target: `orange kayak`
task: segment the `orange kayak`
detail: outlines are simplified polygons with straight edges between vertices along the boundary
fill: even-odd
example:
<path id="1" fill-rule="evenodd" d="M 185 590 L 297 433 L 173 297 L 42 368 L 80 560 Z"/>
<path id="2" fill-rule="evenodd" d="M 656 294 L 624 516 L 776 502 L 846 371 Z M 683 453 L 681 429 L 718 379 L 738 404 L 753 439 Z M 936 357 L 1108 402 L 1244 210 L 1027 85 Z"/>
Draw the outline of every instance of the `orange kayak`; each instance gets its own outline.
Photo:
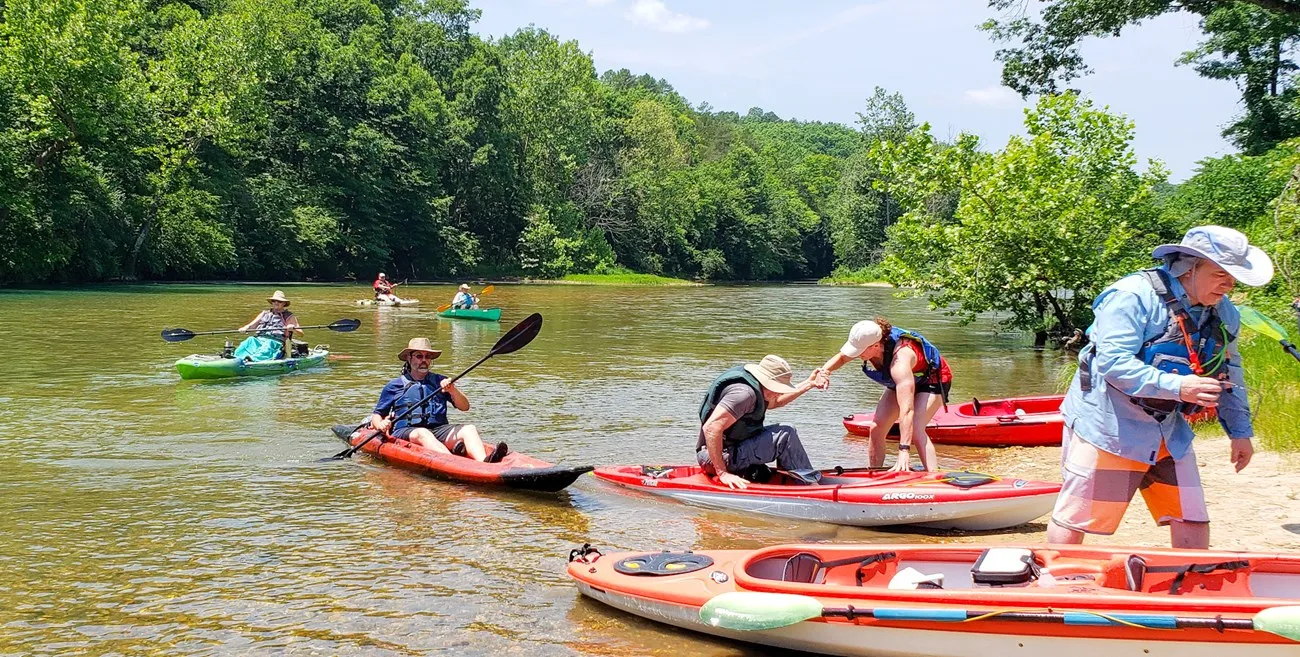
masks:
<path id="1" fill-rule="evenodd" d="M 974 399 L 970 402 L 948 405 L 947 409 L 939 409 L 925 431 L 935 443 L 974 446 L 1044 446 L 1060 444 L 1064 421 L 1059 409 L 1064 396 L 1052 396 L 1011 398 L 982 401 Z M 869 435 L 873 412 L 845 416 L 843 423 L 848 432 L 857 435 Z M 896 424 L 890 429 L 890 436 L 896 439 L 899 431 Z"/>
<path id="2" fill-rule="evenodd" d="M 820 544 L 696 552 L 601 553 L 586 546 L 571 552 L 568 573 L 583 595 L 633 614 L 694 631 L 759 644 L 832 655 L 884 655 L 896 657 L 982 657 L 998 655 L 1069 657 L 1279 657 L 1300 655 L 1300 555 L 1135 548 L 1064 546 Z"/>
<path id="3" fill-rule="evenodd" d="M 593 466 L 562 466 L 543 461 L 511 450 L 499 463 L 483 463 L 467 457 L 433 452 L 406 440 L 384 437 L 371 440 L 360 450 L 397 467 L 444 479 L 482 485 L 497 485 L 519 489 L 548 492 L 559 491 L 571 484 L 581 475 L 592 470 Z M 354 426 L 338 425 L 332 428 L 335 435 L 346 444 L 353 446 L 365 440 L 372 434 L 373 430 L 354 431 Z"/>
<path id="4" fill-rule="evenodd" d="M 890 526 L 907 525 L 944 529 L 989 530 L 1018 526 L 1052 511 L 1061 484 L 963 472 L 891 472 L 871 469 L 823 471 L 820 485 L 802 485 L 787 481 L 785 475 L 776 475 L 769 483 L 750 483 L 746 489 L 731 489 L 703 472 L 699 466 L 617 466 L 596 468 L 594 475 L 599 479 L 616 485 L 703 506 L 853 526 Z"/>

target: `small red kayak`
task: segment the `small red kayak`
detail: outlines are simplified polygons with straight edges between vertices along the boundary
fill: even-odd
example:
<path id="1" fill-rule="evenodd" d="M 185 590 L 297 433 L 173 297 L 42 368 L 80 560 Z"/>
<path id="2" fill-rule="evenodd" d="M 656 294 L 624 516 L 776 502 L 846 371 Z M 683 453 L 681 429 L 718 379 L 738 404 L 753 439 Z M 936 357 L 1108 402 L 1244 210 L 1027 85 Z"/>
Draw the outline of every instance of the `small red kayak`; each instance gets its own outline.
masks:
<path id="1" fill-rule="evenodd" d="M 384 437 L 368 441 L 361 451 L 397 467 L 448 480 L 484 485 L 497 485 L 518 489 L 547 492 L 557 492 L 571 484 L 581 475 L 592 470 L 594 466 L 561 466 L 511 451 L 498 463 L 483 463 L 467 457 L 432 452 L 406 440 Z M 374 432 L 370 429 L 355 431 L 353 426 L 337 425 L 331 430 L 344 444 L 355 445 L 365 440 Z"/>
<path id="2" fill-rule="evenodd" d="M 947 409 L 940 409 L 926 428 L 927 433 L 936 444 L 994 447 L 999 446 L 1053 446 L 1060 445 L 1064 419 L 1059 411 L 1064 395 L 1047 396 L 1010 398 L 982 401 L 975 399 L 966 403 L 948 405 Z M 849 434 L 870 436 L 870 423 L 874 417 L 874 413 L 861 413 L 844 417 L 843 423 Z M 1187 417 L 1189 422 L 1196 423 L 1216 420 L 1217 416 L 1213 407 Z M 896 423 L 889 431 L 890 439 L 897 440 L 898 428 Z"/>
<path id="3" fill-rule="evenodd" d="M 976 399 L 962 404 L 949 404 L 946 410 L 941 408 L 926 428 L 927 433 L 935 443 L 974 446 L 1047 446 L 1060 445 L 1064 419 L 1059 411 L 1064 395 L 1012 398 L 983 401 Z M 874 417 L 874 413 L 861 413 L 844 417 L 843 424 L 849 433 L 865 436 L 870 434 L 870 422 Z M 897 439 L 898 429 L 896 424 L 890 431 L 891 439 Z"/>
<path id="4" fill-rule="evenodd" d="M 614 466 L 597 468 L 593 473 L 599 480 L 701 506 L 837 524 L 866 527 L 907 525 L 940 529 L 993 530 L 1021 525 L 1050 512 L 1062 485 L 969 472 L 892 472 L 875 469 L 835 469 L 822 471 L 819 485 L 796 484 L 779 471 L 766 483 L 750 483 L 746 489 L 732 489 L 704 473 L 699 466 Z"/>

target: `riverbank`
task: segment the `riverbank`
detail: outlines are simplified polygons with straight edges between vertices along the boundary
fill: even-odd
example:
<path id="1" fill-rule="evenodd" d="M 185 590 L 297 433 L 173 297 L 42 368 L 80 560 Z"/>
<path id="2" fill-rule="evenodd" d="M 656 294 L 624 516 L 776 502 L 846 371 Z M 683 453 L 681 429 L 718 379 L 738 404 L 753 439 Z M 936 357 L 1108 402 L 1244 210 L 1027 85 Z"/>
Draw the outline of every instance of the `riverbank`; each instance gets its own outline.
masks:
<path id="1" fill-rule="evenodd" d="M 843 268 L 837 268 L 828 276 L 819 279 L 818 284 L 832 286 L 894 287 L 887 280 L 879 267 L 870 266 L 854 270 Z"/>

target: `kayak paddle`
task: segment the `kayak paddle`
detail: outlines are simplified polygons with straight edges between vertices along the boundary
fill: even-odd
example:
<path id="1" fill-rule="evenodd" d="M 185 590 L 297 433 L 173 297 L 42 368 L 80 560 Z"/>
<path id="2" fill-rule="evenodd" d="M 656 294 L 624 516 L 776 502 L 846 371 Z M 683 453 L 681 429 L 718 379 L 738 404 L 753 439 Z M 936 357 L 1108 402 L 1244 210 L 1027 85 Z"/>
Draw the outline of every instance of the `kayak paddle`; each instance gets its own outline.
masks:
<path id="1" fill-rule="evenodd" d="M 448 380 L 452 383 L 457 381 L 493 356 L 512 353 L 529 344 L 539 333 L 544 319 L 540 313 L 533 313 L 517 324 L 498 340 L 487 354 L 459 374 Z M 375 431 L 363 441 L 321 461 L 340 460 L 349 458 L 371 440 L 380 435 L 380 431 Z M 395 422 L 405 417 L 441 391 L 432 393 L 392 419 Z M 369 424 L 368 420 L 355 427 L 354 432 L 363 428 Z"/>
<path id="2" fill-rule="evenodd" d="M 1285 328 L 1267 316 L 1251 307 L 1245 306 L 1238 306 L 1242 324 L 1263 335 L 1279 342 L 1285 351 L 1300 361 L 1300 353 L 1294 345 L 1288 340 L 1289 337 Z"/>
<path id="3" fill-rule="evenodd" d="M 196 336 L 237 333 L 242 332 L 236 329 L 199 332 L 194 332 L 184 328 L 171 328 L 162 330 L 161 335 L 166 342 L 179 342 L 189 340 Z M 349 332 L 357 330 L 361 323 L 359 319 L 340 319 L 329 325 L 299 326 L 298 329 L 318 329 L 322 328 L 339 332 Z"/>
<path id="4" fill-rule="evenodd" d="M 1189 617 L 1155 614 L 1106 613 L 1086 611 L 971 610 L 956 608 L 858 608 L 850 606 L 843 608 L 825 608 L 818 599 L 806 595 L 737 591 L 714 596 L 701 609 L 699 618 L 710 625 L 732 630 L 755 631 L 776 629 L 819 617 L 870 618 L 893 621 L 932 622 L 969 622 L 990 619 L 995 620 L 1097 626 L 1134 626 L 1150 629 L 1207 628 L 1263 631 L 1300 642 L 1300 606 L 1285 606 L 1266 609 L 1247 619 L 1230 619 L 1219 617 Z"/>
<path id="5" fill-rule="evenodd" d="M 494 285 L 488 285 L 479 293 L 478 297 L 485 296 L 495 291 Z M 451 308 L 452 304 L 448 303 L 440 306 L 434 310 L 436 312 L 443 312 Z"/>

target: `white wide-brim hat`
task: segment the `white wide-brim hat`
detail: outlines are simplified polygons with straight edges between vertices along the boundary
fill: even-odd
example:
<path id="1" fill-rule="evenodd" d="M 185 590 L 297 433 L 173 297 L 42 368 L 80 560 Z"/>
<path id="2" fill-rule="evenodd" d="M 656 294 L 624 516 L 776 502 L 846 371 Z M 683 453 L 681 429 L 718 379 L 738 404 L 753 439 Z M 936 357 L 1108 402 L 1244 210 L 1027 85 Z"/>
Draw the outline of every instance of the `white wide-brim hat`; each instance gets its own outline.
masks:
<path id="1" fill-rule="evenodd" d="M 1263 250 L 1249 244 L 1245 235 L 1234 229 L 1213 225 L 1195 227 L 1187 231 L 1180 244 L 1164 244 L 1154 249 L 1152 256 L 1158 259 L 1175 252 L 1208 259 L 1224 269 L 1238 281 L 1250 286 L 1257 287 L 1267 284 L 1274 276 L 1274 268 L 1270 258 Z"/>

